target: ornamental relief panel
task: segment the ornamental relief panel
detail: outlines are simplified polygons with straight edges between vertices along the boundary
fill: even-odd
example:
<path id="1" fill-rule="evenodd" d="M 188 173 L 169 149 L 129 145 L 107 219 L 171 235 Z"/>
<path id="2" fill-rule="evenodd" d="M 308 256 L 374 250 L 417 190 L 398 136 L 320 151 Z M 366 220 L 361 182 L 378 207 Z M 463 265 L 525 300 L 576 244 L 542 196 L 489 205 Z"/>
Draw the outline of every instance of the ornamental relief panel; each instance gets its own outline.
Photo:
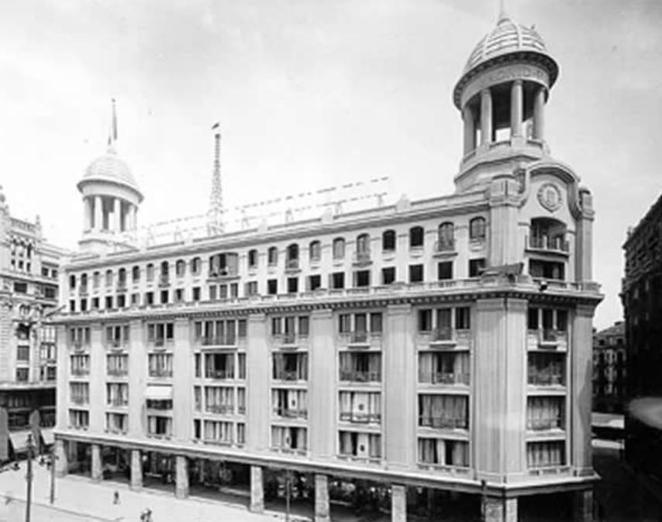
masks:
<path id="1" fill-rule="evenodd" d="M 560 188 L 555 184 L 547 181 L 540 186 L 537 192 L 537 197 L 538 201 L 542 207 L 551 212 L 555 212 L 562 206 L 563 198 Z"/>
<path id="2" fill-rule="evenodd" d="M 517 79 L 529 81 L 533 81 L 549 88 L 549 75 L 545 69 L 536 65 L 530 64 L 517 64 L 511 65 L 499 66 L 479 74 L 471 81 L 466 86 L 462 94 L 461 102 L 461 106 L 465 105 L 467 101 L 484 89 L 491 86 Z"/>

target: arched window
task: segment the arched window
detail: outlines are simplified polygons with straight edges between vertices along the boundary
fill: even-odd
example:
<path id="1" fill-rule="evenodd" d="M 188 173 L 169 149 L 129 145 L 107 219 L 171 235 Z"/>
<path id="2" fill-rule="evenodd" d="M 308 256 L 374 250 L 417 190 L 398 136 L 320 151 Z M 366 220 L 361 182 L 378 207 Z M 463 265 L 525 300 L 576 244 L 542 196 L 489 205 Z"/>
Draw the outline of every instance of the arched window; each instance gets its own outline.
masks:
<path id="1" fill-rule="evenodd" d="M 333 259 L 343 259 L 345 255 L 345 242 L 344 238 L 337 238 L 333 240 Z"/>
<path id="2" fill-rule="evenodd" d="M 299 260 L 299 248 L 298 244 L 294 243 L 288 246 L 286 250 L 286 262 L 287 268 L 298 268 Z"/>
<path id="3" fill-rule="evenodd" d="M 87 290 L 88 278 L 87 274 L 83 273 L 85 274 L 81 274 L 80 278 L 81 288 L 82 289 Z"/>
<path id="4" fill-rule="evenodd" d="M 479 241 L 485 240 L 486 236 L 486 223 L 485 218 L 481 217 L 476 217 L 471 220 L 469 226 L 469 234 L 470 240 Z"/>
<path id="5" fill-rule="evenodd" d="M 443 251 L 454 250 L 454 224 L 450 222 L 445 222 L 440 224 L 438 229 L 437 248 L 438 251 Z"/>
<path id="6" fill-rule="evenodd" d="M 309 248 L 309 258 L 311 262 L 315 262 L 320 261 L 321 257 L 321 244 L 319 240 L 315 240 L 310 243 Z"/>
<path id="7" fill-rule="evenodd" d="M 154 277 L 154 266 L 152 263 L 148 263 L 146 267 L 146 280 L 149 281 L 153 281 Z"/>
<path id="8" fill-rule="evenodd" d="M 71 275 L 69 278 L 69 283 L 70 289 L 75 289 L 76 285 L 76 277 L 75 275 Z"/>
<path id="9" fill-rule="evenodd" d="M 106 286 L 112 286 L 113 278 L 113 271 L 109 269 L 109 270 L 106 271 L 105 276 L 105 282 Z"/>
<path id="10" fill-rule="evenodd" d="M 163 261 L 160 265 L 160 272 L 162 276 L 167 276 L 169 272 L 169 265 L 167 261 Z"/>
<path id="11" fill-rule="evenodd" d="M 121 267 L 118 271 L 118 285 L 122 285 L 126 284 L 126 269 Z"/>
<path id="12" fill-rule="evenodd" d="M 258 267 L 258 253 L 257 249 L 250 249 L 248 253 L 248 267 L 253 269 Z"/>
<path id="13" fill-rule="evenodd" d="M 193 275 L 199 275 L 201 271 L 201 259 L 198 257 L 196 257 L 191 260 L 191 271 Z"/>
<path id="14" fill-rule="evenodd" d="M 569 245 L 566 239 L 567 226 L 563 222 L 552 218 L 542 217 L 540 218 L 533 218 L 531 221 L 529 241 L 529 247 L 537 249 L 567 252 L 569 251 Z"/>
<path id="15" fill-rule="evenodd" d="M 382 235 L 382 251 L 396 251 L 396 232 L 393 230 L 385 230 Z"/>
<path id="16" fill-rule="evenodd" d="M 138 266 L 134 266 L 132 269 L 132 279 L 134 283 L 135 283 L 139 282 L 140 278 L 140 267 Z"/>
<path id="17" fill-rule="evenodd" d="M 356 250 L 358 254 L 369 254 L 370 248 L 370 238 L 369 234 L 365 233 L 361 234 L 357 237 L 356 244 Z"/>
<path id="18" fill-rule="evenodd" d="M 95 271 L 93 274 L 93 286 L 94 288 L 98 288 L 100 284 L 100 273 L 99 271 Z"/>
<path id="19" fill-rule="evenodd" d="M 410 228 L 409 235 L 409 248 L 418 248 L 423 247 L 424 243 L 424 231 L 423 227 L 419 226 L 414 227 Z"/>
<path id="20" fill-rule="evenodd" d="M 278 262 L 278 251 L 277 247 L 273 246 L 268 249 L 268 265 L 271 266 L 276 266 Z"/>
<path id="21" fill-rule="evenodd" d="M 177 260 L 175 267 L 176 271 L 176 276 L 179 277 L 183 277 L 185 274 L 185 265 L 186 267 L 185 261 L 180 259 L 181 260 Z"/>

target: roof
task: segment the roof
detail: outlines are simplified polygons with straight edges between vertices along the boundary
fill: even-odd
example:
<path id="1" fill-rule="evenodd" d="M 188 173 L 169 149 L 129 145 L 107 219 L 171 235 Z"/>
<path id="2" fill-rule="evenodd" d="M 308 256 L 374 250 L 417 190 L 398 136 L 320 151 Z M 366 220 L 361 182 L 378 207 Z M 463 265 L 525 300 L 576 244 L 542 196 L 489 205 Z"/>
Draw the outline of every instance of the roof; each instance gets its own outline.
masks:
<path id="1" fill-rule="evenodd" d="M 139 192 L 137 184 L 126 162 L 118 156 L 114 148 L 109 147 L 106 153 L 96 159 L 88 166 L 82 179 L 79 185 L 86 181 L 108 181 L 129 187 Z"/>
<path id="2" fill-rule="evenodd" d="M 625 336 L 625 323 L 622 321 L 618 321 L 611 326 L 597 332 L 595 334 L 596 337 L 617 336 Z"/>

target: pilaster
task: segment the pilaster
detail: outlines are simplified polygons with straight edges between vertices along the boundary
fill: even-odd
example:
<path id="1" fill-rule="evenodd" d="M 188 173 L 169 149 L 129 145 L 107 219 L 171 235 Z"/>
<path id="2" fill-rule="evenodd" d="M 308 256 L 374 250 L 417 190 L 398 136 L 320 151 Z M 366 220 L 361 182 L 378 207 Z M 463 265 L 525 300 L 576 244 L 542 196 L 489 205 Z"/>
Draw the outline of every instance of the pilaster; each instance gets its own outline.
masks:
<path id="1" fill-rule="evenodd" d="M 189 491 L 188 464 L 188 459 L 184 456 L 178 455 L 175 457 L 176 461 L 176 485 L 175 492 L 176 498 L 182 499 L 188 497 Z"/>
<path id="2" fill-rule="evenodd" d="M 174 328 L 173 371 L 173 434 L 175 439 L 184 442 L 191 440 L 193 420 L 193 388 L 191 384 L 193 379 L 193 356 L 190 329 L 190 322 L 188 318 L 176 318 Z"/>
<path id="3" fill-rule="evenodd" d="M 91 444 L 91 479 L 97 481 L 101 481 L 103 477 L 102 472 L 101 447 L 99 444 Z"/>
<path id="4" fill-rule="evenodd" d="M 406 522 L 407 518 L 406 486 L 402 485 L 394 485 L 391 486 L 391 518 L 392 522 Z"/>
<path id="5" fill-rule="evenodd" d="M 251 466 L 251 483 L 250 511 L 260 513 L 264 511 L 263 473 L 263 468 L 260 466 Z"/>
<path id="6" fill-rule="evenodd" d="M 482 505 L 481 509 L 484 514 L 484 518 L 485 522 L 517 522 L 518 518 L 518 498 L 501 498 L 485 497 L 481 499 Z"/>
<path id="7" fill-rule="evenodd" d="M 107 401 L 105 386 L 106 379 L 105 378 L 106 372 L 105 363 L 106 351 L 103 342 L 103 331 L 100 323 L 91 324 L 89 353 L 90 357 L 89 385 L 89 403 L 85 406 L 89 411 L 89 428 L 92 433 L 103 433 L 105 423 L 104 414 L 105 405 Z"/>
<path id="8" fill-rule="evenodd" d="M 55 469 L 57 477 L 64 477 L 68 472 L 68 458 L 65 446 L 66 442 L 62 439 L 56 439 L 55 444 Z"/>
<path id="9" fill-rule="evenodd" d="M 63 325 L 57 325 L 56 330 L 57 347 L 56 354 L 57 365 L 56 368 L 56 425 L 57 429 L 66 429 L 68 426 L 68 388 L 70 380 L 70 351 L 68 345 L 67 328 Z"/>
<path id="10" fill-rule="evenodd" d="M 591 522 L 594 520 L 593 515 L 593 489 L 587 489 L 589 490 L 578 491 L 573 494 L 573 518 L 574 522 Z"/>
<path id="11" fill-rule="evenodd" d="M 136 449 L 131 449 L 131 453 L 130 486 L 132 490 L 136 490 L 141 489 L 143 484 L 142 469 L 142 462 L 141 451 Z"/>
<path id="12" fill-rule="evenodd" d="M 144 324 L 141 320 L 132 320 L 129 324 L 130 329 L 128 354 L 129 362 L 128 366 L 129 386 L 129 398 L 128 413 L 129 419 L 128 433 L 131 438 L 144 438 L 146 429 L 145 406 L 145 392 L 147 368 L 147 351 L 144 342 L 145 337 Z"/>
<path id="13" fill-rule="evenodd" d="M 481 146 L 487 147 L 492 141 L 493 126 L 492 123 L 492 98 L 490 88 L 486 88 L 481 91 L 481 111 L 480 115 L 481 123 Z"/>
<path id="14" fill-rule="evenodd" d="M 315 503 L 314 522 L 329 522 L 330 520 L 329 498 L 328 479 L 328 475 L 319 474 L 315 474 Z"/>
<path id="15" fill-rule="evenodd" d="M 263 314 L 251 314 L 248 319 L 247 330 L 246 367 L 246 416 L 247 420 L 246 445 L 249 450 L 262 452 L 268 450 L 270 437 L 271 400 L 270 393 L 271 371 L 272 362 L 267 339 L 267 317 Z"/>

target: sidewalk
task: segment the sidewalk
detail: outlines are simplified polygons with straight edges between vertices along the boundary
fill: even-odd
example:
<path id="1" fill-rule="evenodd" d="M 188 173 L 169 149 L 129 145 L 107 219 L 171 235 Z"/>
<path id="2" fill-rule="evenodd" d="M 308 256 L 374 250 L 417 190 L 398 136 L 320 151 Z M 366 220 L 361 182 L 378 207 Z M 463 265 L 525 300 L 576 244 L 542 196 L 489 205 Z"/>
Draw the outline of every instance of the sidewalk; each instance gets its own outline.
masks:
<path id="1" fill-rule="evenodd" d="M 93 482 L 88 478 L 71 475 L 61 478 L 56 478 L 55 502 L 53 506 L 49 505 L 50 474 L 46 469 L 34 464 L 33 497 L 34 514 L 46 510 L 61 514 L 62 518 L 55 517 L 51 518 L 33 517 L 34 521 L 49 520 L 67 520 L 67 514 L 69 520 L 97 522 L 139 521 L 141 512 L 148 507 L 152 512 L 153 522 L 170 521 L 205 522 L 219 520 L 229 520 L 241 522 L 255 522 L 282 518 L 282 514 L 267 511 L 263 514 L 250 513 L 244 506 L 190 497 L 182 500 L 175 498 L 173 493 L 149 489 L 144 489 L 138 492 L 131 491 L 127 485 L 114 482 Z M 8 471 L 0 474 L 0 521 L 23 520 L 26 494 L 26 463 L 22 462 L 20 471 Z M 118 490 L 120 497 L 120 504 L 113 504 L 113 492 Z"/>

